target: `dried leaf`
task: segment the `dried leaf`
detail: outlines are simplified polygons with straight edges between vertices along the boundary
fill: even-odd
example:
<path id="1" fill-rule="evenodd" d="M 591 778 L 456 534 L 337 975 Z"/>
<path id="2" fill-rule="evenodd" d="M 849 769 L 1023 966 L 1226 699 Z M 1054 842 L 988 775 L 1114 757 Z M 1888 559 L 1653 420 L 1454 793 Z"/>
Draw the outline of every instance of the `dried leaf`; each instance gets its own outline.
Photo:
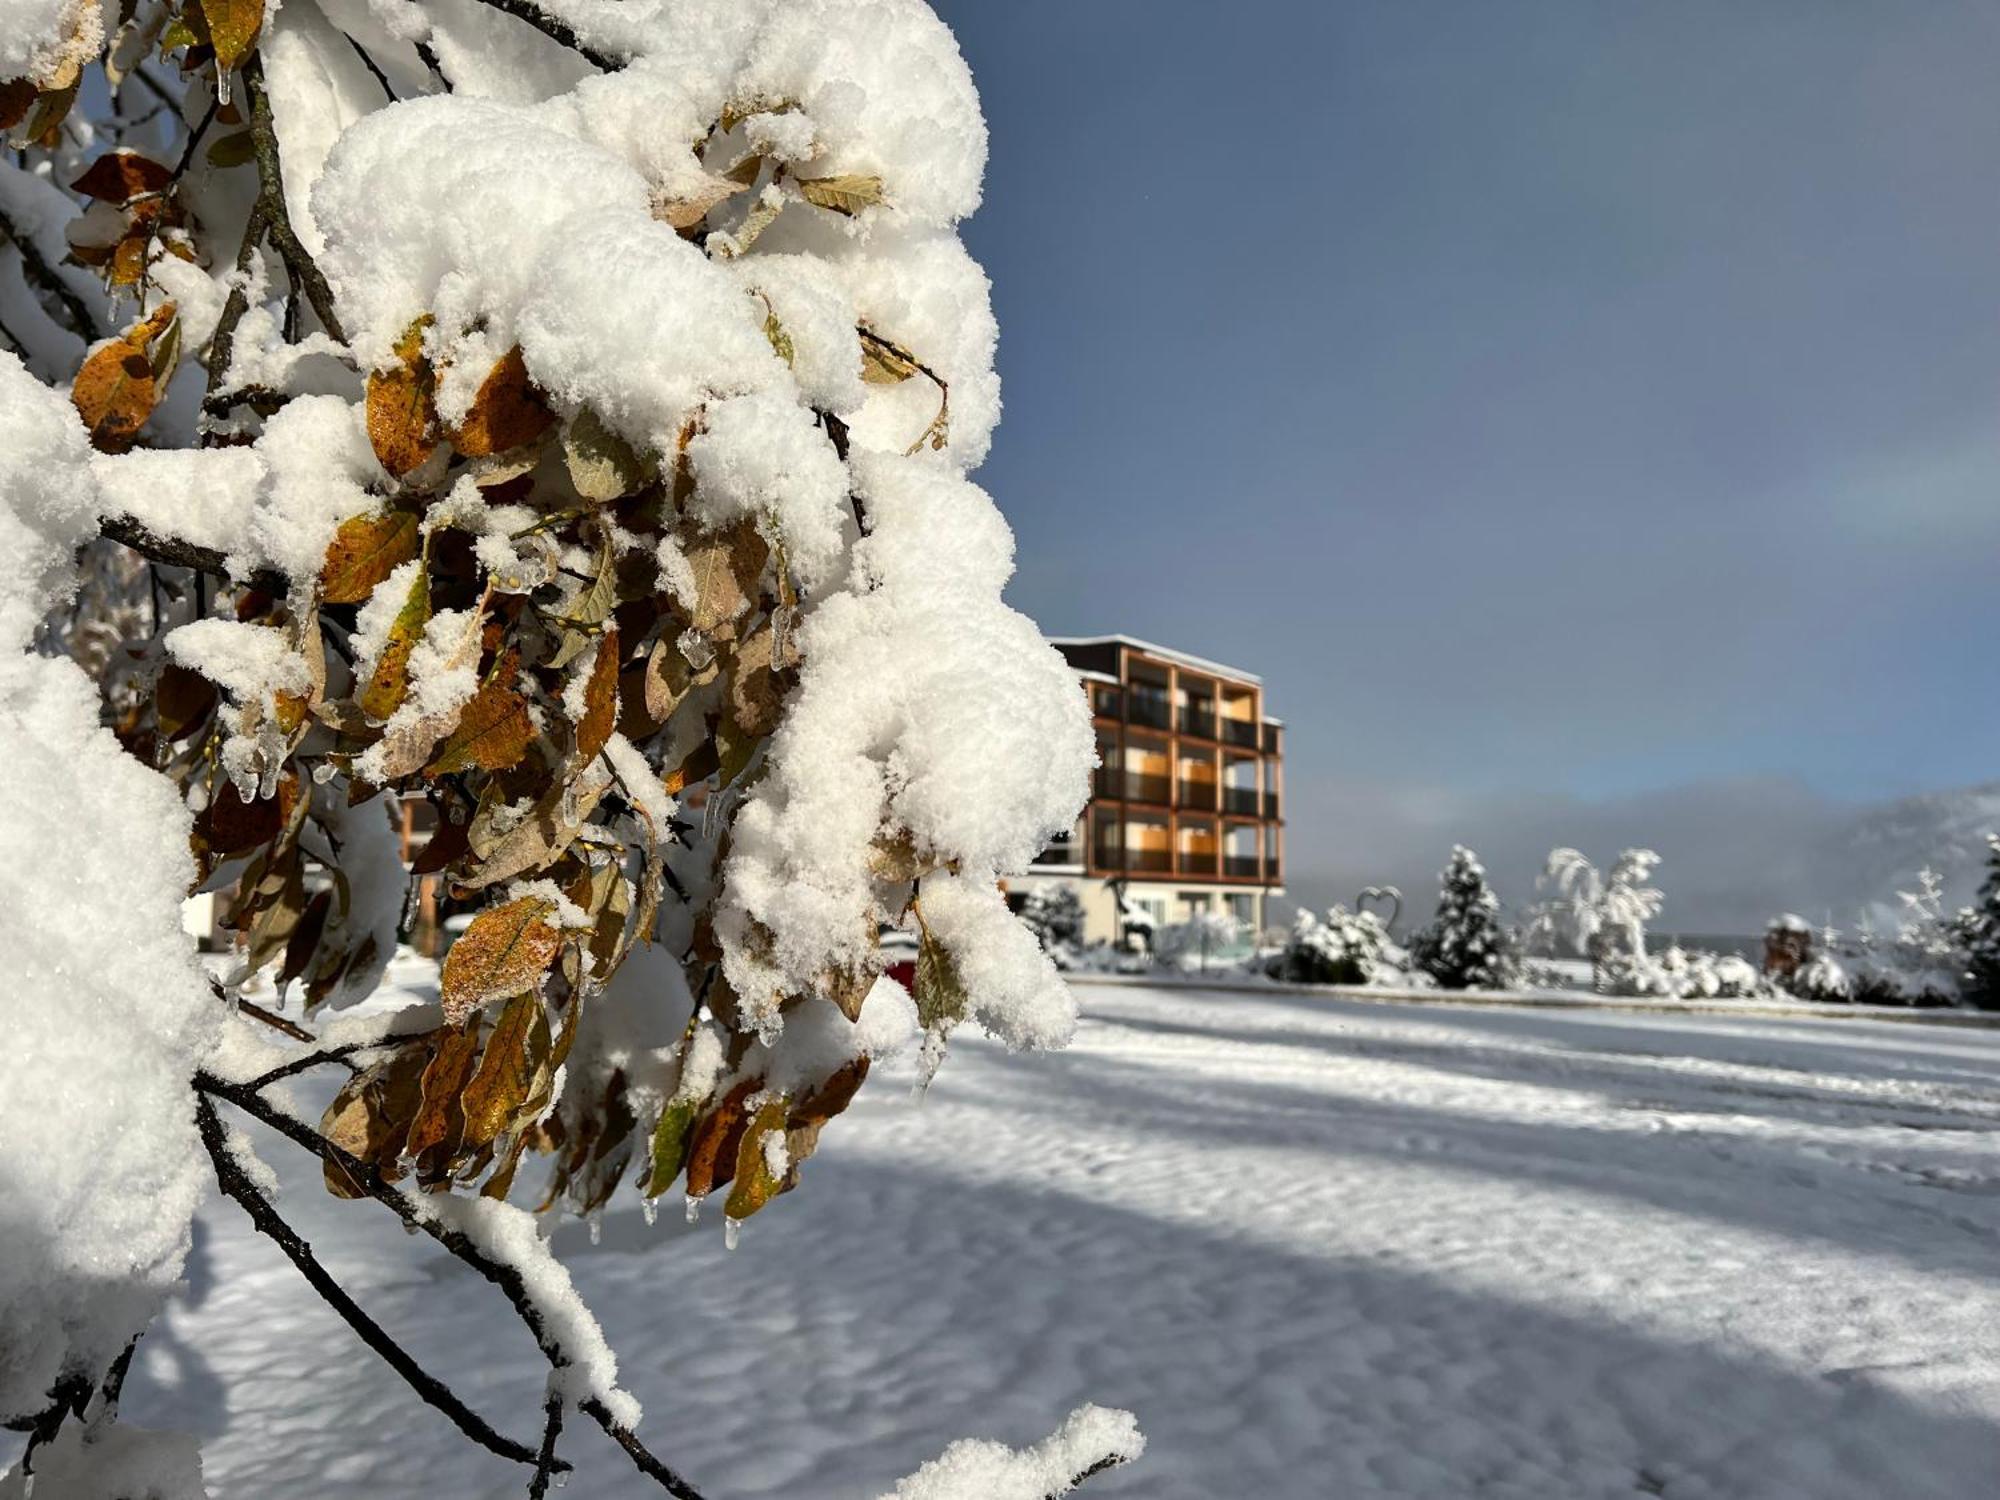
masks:
<path id="1" fill-rule="evenodd" d="M 24 77 L 0 82 L 0 130 L 12 130 L 24 120 L 37 99 L 39 91 L 34 83 Z"/>
<path id="2" fill-rule="evenodd" d="M 777 726 L 782 713 L 783 685 L 772 665 L 774 634 L 771 622 L 767 620 L 736 649 L 729 673 L 729 713 L 737 728 L 754 739 L 768 736 Z"/>
<path id="3" fill-rule="evenodd" d="M 920 1025 L 927 1031 L 948 1027 L 963 1018 L 968 1008 L 969 999 L 955 961 L 950 953 L 934 936 L 918 908 L 920 943 L 914 978 L 914 996 Z"/>
<path id="4" fill-rule="evenodd" d="M 333 904 L 334 891 L 325 888 L 313 896 L 287 943 L 283 963 L 274 980 L 275 987 L 282 993 L 286 985 L 306 972 L 323 936 Z"/>
<path id="5" fill-rule="evenodd" d="M 617 720 L 618 633 L 614 625 L 601 637 L 591 673 L 585 685 L 585 712 L 576 729 L 576 761 L 583 762 L 594 758 L 609 740 Z"/>
<path id="6" fill-rule="evenodd" d="M 390 475 L 399 479 L 422 465 L 436 450 L 439 442 L 433 370 L 423 352 L 423 334 L 435 319 L 427 313 L 412 323 L 394 348 L 399 363 L 390 369 L 370 373 L 366 398 L 366 421 L 370 441 L 379 462 Z"/>
<path id="7" fill-rule="evenodd" d="M 391 624 L 389 632 L 369 680 L 358 696 L 358 705 L 364 714 L 377 721 L 387 720 L 401 704 L 408 690 L 408 665 L 411 652 L 422 637 L 432 615 L 428 571 L 420 566 L 416 571 L 405 600 Z"/>
<path id="8" fill-rule="evenodd" d="M 611 772 L 601 766 L 594 766 L 572 783 L 551 785 L 530 814 L 483 850 L 475 836 L 473 849 L 481 858 L 480 866 L 460 881 L 470 889 L 479 889 L 545 868 L 559 858 L 582 832 L 583 826 L 612 782 Z"/>
<path id="9" fill-rule="evenodd" d="M 476 766 L 487 771 L 507 770 L 520 762 L 534 736 L 534 727 L 526 701 L 513 686 L 518 670 L 518 654 L 510 648 L 495 664 L 428 765 L 425 774 L 436 777 Z"/>
<path id="10" fill-rule="evenodd" d="M 419 517 L 412 512 L 398 509 L 375 514 L 351 517 L 340 525 L 327 551 L 321 574 L 321 598 L 326 604 L 351 604 L 364 602 L 397 567 L 415 557 L 421 545 Z"/>
<path id="11" fill-rule="evenodd" d="M 320 1123 L 321 1134 L 351 1155 L 382 1168 L 385 1175 L 394 1176 L 392 1164 L 399 1155 L 422 1096 L 421 1081 L 433 1050 L 430 1037 L 415 1039 L 349 1080 L 326 1110 Z M 330 1163 L 323 1169 L 328 1190 L 341 1198 L 355 1198 L 364 1195 L 342 1169 Z"/>
<path id="12" fill-rule="evenodd" d="M 453 445 L 467 458 L 481 458 L 518 448 L 539 438 L 554 424 L 555 417 L 531 381 L 520 348 L 516 346 L 503 355 L 481 383 L 465 419 L 452 435 Z"/>
<path id="13" fill-rule="evenodd" d="M 122 149 L 110 151 L 99 157 L 71 183 L 72 190 L 101 201 L 121 206 L 142 194 L 157 193 L 167 188 L 173 179 L 170 168 L 137 152 Z"/>
<path id="14" fill-rule="evenodd" d="M 867 208 L 883 203 L 883 183 L 878 176 L 857 174 L 843 174 L 824 178 L 799 178 L 793 180 L 801 195 L 810 203 L 850 217 L 857 215 Z"/>
<path id="15" fill-rule="evenodd" d="M 587 406 L 570 422 L 563 436 L 565 461 L 573 486 L 584 499 L 604 504 L 642 488 L 648 476 L 644 465 L 632 448 Z"/>
<path id="16" fill-rule="evenodd" d="M 611 616 L 617 604 L 616 558 L 608 535 L 600 543 L 595 573 L 591 583 L 565 606 L 566 613 L 557 618 L 564 628 L 559 648 L 549 664 L 558 668 L 565 666 L 587 648 L 592 638 L 591 631 Z"/>
<path id="17" fill-rule="evenodd" d="M 454 1027 L 482 1005 L 534 989 L 555 958 L 561 943 L 560 933 L 553 923 L 554 903 L 540 897 L 523 897 L 480 913 L 447 952 L 441 975 L 441 995 L 445 1016 Z"/>
<path id="18" fill-rule="evenodd" d="M 768 312 L 763 331 L 772 348 L 789 367 L 795 364 L 795 347 L 793 341 L 774 312 Z"/>
<path id="19" fill-rule="evenodd" d="M 437 1047 L 421 1078 L 421 1103 L 411 1124 L 403 1153 L 414 1157 L 440 1146 L 445 1156 L 455 1154 L 465 1121 L 458 1099 L 478 1054 L 478 1028 L 476 1024 L 464 1025 L 457 1023 L 439 1037 Z"/>
<path id="20" fill-rule="evenodd" d="M 120 453 L 130 448 L 158 400 L 159 388 L 147 347 L 175 320 L 175 305 L 168 301 L 123 335 L 99 344 L 84 361 L 73 383 L 72 401 L 90 434 L 93 445 L 103 452 Z"/>
<path id="21" fill-rule="evenodd" d="M 725 1205 L 725 1216 L 739 1222 L 753 1215 L 781 1190 L 782 1176 L 772 1171 L 767 1146 L 774 1134 L 782 1138 L 788 1115 L 788 1100 L 777 1094 L 760 1106 L 739 1145 L 734 1173 L 734 1185 Z"/>
<path id="22" fill-rule="evenodd" d="M 711 209 L 744 191 L 748 183 L 725 176 L 706 174 L 698 185 L 672 199 L 655 198 L 651 207 L 652 217 L 684 233 L 696 229 Z"/>
<path id="23" fill-rule="evenodd" d="M 549 1045 L 548 1026 L 540 997 L 526 990 L 508 1002 L 493 1025 L 476 1073 L 459 1096 L 464 1120 L 463 1145 L 469 1148 L 486 1145 L 517 1124 L 517 1116 L 529 1098 L 538 1061 L 546 1061 Z M 540 1022 L 541 1058 L 531 1056 L 530 1040 Z"/>
<path id="24" fill-rule="evenodd" d="M 833 1003 L 850 1022 L 858 1022 L 864 1001 L 872 989 L 877 975 L 866 966 L 851 969 L 839 968 L 830 969 L 820 982 L 821 992 Z"/>
<path id="25" fill-rule="evenodd" d="M 748 606 L 768 556 L 768 547 L 752 524 L 747 523 L 685 549 L 697 586 L 691 622 L 693 629 L 721 638 Z"/>
<path id="26" fill-rule="evenodd" d="M 734 1174 L 737 1152 L 750 1121 L 746 1103 L 763 1085 L 760 1077 L 737 1084 L 693 1129 L 687 1154 L 687 1196 L 699 1199 L 729 1182 Z"/>

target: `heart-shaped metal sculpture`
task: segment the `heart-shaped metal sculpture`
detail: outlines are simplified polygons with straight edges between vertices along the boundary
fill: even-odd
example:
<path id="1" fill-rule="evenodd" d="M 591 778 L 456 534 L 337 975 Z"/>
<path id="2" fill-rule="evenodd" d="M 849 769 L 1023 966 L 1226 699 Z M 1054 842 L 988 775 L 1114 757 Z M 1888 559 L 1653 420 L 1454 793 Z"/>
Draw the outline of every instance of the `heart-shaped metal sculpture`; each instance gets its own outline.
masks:
<path id="1" fill-rule="evenodd" d="M 1389 913 L 1384 925 L 1391 932 L 1400 918 L 1402 907 L 1402 897 L 1399 889 L 1393 886 L 1370 886 L 1362 890 L 1357 896 L 1355 907 L 1357 913 L 1365 911 L 1371 901 L 1388 903 Z"/>

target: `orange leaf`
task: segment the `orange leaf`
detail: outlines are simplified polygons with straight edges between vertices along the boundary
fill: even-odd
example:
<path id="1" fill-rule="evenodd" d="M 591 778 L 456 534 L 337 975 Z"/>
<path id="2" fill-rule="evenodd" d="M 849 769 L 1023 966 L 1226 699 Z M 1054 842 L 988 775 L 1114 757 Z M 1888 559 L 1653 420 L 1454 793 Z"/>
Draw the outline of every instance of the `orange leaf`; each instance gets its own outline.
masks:
<path id="1" fill-rule="evenodd" d="M 114 150 L 99 157 L 71 183 L 72 190 L 111 204 L 122 205 L 143 194 L 162 192 L 172 181 L 171 169 L 134 151 Z"/>
<path id="2" fill-rule="evenodd" d="M 740 1222 L 757 1212 L 781 1189 L 781 1177 L 772 1172 L 766 1150 L 766 1142 L 774 1131 L 783 1134 L 789 1105 L 783 1095 L 777 1095 L 764 1102 L 743 1134 L 738 1148 L 734 1172 L 734 1186 L 725 1204 L 726 1217 Z"/>
<path id="3" fill-rule="evenodd" d="M 505 770 L 519 763 L 534 735 L 534 727 L 525 701 L 512 685 L 518 670 L 518 654 L 510 649 L 495 665 L 461 714 L 457 724 L 426 768 L 426 775 L 436 777 L 476 766 L 489 771 Z"/>
<path id="4" fill-rule="evenodd" d="M 477 1073 L 461 1092 L 460 1101 L 464 1116 L 463 1145 L 474 1148 L 486 1145 L 513 1127 L 532 1090 L 538 1065 L 546 1061 L 551 1041 L 540 997 L 526 990 L 509 1001 L 497 1019 L 485 1047 Z"/>
<path id="5" fill-rule="evenodd" d="M 525 445 L 546 432 L 556 419 L 532 384 L 518 345 L 499 360 L 481 384 L 466 418 L 453 435 L 454 446 L 467 458 L 485 457 Z"/>
<path id="6" fill-rule="evenodd" d="M 441 997 L 446 1018 L 455 1027 L 480 1006 L 532 990 L 553 961 L 561 945 L 560 933 L 550 920 L 556 910 L 553 902 L 537 897 L 524 897 L 481 912 L 447 952 L 441 975 Z"/>
<path id="7" fill-rule="evenodd" d="M 175 304 L 165 303 L 119 338 L 105 341 L 92 351 L 79 370 L 72 389 L 72 402 L 89 431 L 93 445 L 104 452 L 119 453 L 130 448 L 159 398 L 158 384 L 146 346 L 172 322 Z"/>
<path id="8" fill-rule="evenodd" d="M 423 353 L 423 333 L 433 320 L 428 313 L 413 322 L 394 348 L 400 363 L 392 369 L 370 373 L 366 399 L 366 421 L 371 444 L 384 470 L 399 479 L 424 463 L 438 447 L 433 371 Z"/>
<path id="9" fill-rule="evenodd" d="M 750 1096 L 762 1086 L 762 1079 L 752 1079 L 738 1085 L 707 1115 L 695 1127 L 687 1155 L 685 1192 L 689 1198 L 699 1199 L 730 1181 L 734 1173 L 739 1146 L 750 1121 L 745 1107 Z"/>
<path id="10" fill-rule="evenodd" d="M 616 722 L 617 707 L 618 634 L 616 627 L 608 628 L 600 640 L 593 668 L 585 688 L 586 710 L 577 727 L 576 758 L 580 763 L 596 756 L 608 741 Z"/>
<path id="11" fill-rule="evenodd" d="M 478 1050 L 477 1025 L 443 1032 L 436 1051 L 422 1075 L 422 1101 L 411 1124 L 404 1151 L 414 1156 L 442 1143 L 449 1154 L 454 1151 L 465 1120 L 458 1104 L 459 1094 L 471 1072 Z"/>
<path id="12" fill-rule="evenodd" d="M 361 603 L 399 566 L 417 555 L 420 543 L 418 516 L 408 511 L 393 510 L 378 514 L 351 517 L 340 525 L 327 551 L 321 574 L 322 600 L 329 605 Z"/>

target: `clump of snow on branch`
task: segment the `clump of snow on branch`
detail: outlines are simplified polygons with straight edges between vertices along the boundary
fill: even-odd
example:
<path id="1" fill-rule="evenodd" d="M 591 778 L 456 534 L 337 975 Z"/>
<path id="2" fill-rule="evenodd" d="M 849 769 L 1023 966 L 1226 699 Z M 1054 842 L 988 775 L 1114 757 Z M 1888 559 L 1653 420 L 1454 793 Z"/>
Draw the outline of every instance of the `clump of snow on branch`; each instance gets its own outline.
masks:
<path id="1" fill-rule="evenodd" d="M 0 1054 L 0 1132 L 7 1164 L 0 1187 L 0 1415 L 39 1412 L 57 1380 L 76 1374 L 94 1382 L 153 1315 L 178 1278 L 207 1169 L 195 1134 L 189 1076 L 216 1038 L 224 1012 L 208 992 L 179 919 L 180 897 L 193 879 L 188 814 L 168 784 L 129 756 L 99 723 L 96 687 L 73 662 L 26 654 L 35 621 L 69 588 L 73 548 L 96 527 L 88 448 L 68 403 L 31 377 L 11 354 L 0 360 L 0 652 L 0 849 L 0 911 L 7 913 L 9 976 L 3 1003 L 10 1043 Z"/>
<path id="2" fill-rule="evenodd" d="M 1042 1442 L 1017 1450 L 990 1440 L 962 1440 L 949 1446 L 942 1454 L 905 1479 L 881 1500 L 1043 1500 L 1069 1493 L 1078 1480 L 1102 1468 L 1136 1459 L 1144 1452 L 1145 1440 L 1131 1412 L 1087 1405 L 1072 1412 L 1060 1427 Z"/>

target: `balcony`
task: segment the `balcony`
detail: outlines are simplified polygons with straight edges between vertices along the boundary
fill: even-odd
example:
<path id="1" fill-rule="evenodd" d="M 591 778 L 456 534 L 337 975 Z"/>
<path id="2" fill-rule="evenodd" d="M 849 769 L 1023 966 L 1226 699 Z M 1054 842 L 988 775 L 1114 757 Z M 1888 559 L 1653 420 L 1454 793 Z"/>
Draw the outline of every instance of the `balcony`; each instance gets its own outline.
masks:
<path id="1" fill-rule="evenodd" d="M 1264 807 L 1263 816 L 1268 819 L 1275 820 L 1279 818 L 1279 796 L 1274 792 L 1266 792 L 1263 801 Z"/>
<path id="2" fill-rule="evenodd" d="M 1259 726 L 1249 721 L 1225 718 L 1221 722 L 1224 743 L 1256 750 L 1260 744 Z"/>
<path id="3" fill-rule="evenodd" d="M 1225 787 L 1223 794 L 1223 810 L 1228 814 L 1242 816 L 1258 816 L 1262 805 L 1260 795 L 1255 788 Z"/>
<path id="4" fill-rule="evenodd" d="M 1124 851 L 1124 868 L 1134 872 L 1149 873 L 1172 873 L 1172 858 L 1169 851 L 1162 849 L 1147 849 L 1129 848 Z"/>
<path id="5" fill-rule="evenodd" d="M 1173 721 L 1171 705 L 1164 694 L 1157 695 L 1134 691 L 1126 698 L 1127 722 L 1136 725 L 1170 731 Z"/>
<path id="6" fill-rule="evenodd" d="M 1218 856 L 1212 852 L 1204 853 L 1184 850 L 1179 857 L 1179 873 L 1185 875 L 1212 878 L 1218 873 Z"/>
<path id="7" fill-rule="evenodd" d="M 1276 725 L 1263 725 L 1262 736 L 1262 748 L 1265 753 L 1274 755 L 1280 753 L 1281 740 L 1280 727 Z"/>
<path id="8" fill-rule="evenodd" d="M 1224 873 L 1231 878 L 1259 878 L 1263 873 L 1261 862 L 1255 855 L 1243 856 L 1231 855 L 1224 859 Z"/>
<path id="9" fill-rule="evenodd" d="M 1034 857 L 1032 864 L 1040 866 L 1079 866 L 1082 862 L 1082 849 L 1074 840 L 1065 839 L 1052 842 Z"/>
<path id="10" fill-rule="evenodd" d="M 1217 788 L 1213 782 L 1184 780 L 1179 783 L 1177 802 L 1178 807 L 1187 810 L 1213 812 L 1217 807 Z"/>
<path id="11" fill-rule="evenodd" d="M 1098 686 L 1093 689 L 1093 711 L 1096 716 L 1102 718 L 1117 719 L 1122 717 L 1123 709 L 1123 691 L 1114 687 Z"/>
<path id="12" fill-rule="evenodd" d="M 1216 739 L 1216 718 L 1210 709 L 1198 707 L 1184 707 L 1179 717 L 1179 732 L 1184 735 L 1210 740 Z"/>

